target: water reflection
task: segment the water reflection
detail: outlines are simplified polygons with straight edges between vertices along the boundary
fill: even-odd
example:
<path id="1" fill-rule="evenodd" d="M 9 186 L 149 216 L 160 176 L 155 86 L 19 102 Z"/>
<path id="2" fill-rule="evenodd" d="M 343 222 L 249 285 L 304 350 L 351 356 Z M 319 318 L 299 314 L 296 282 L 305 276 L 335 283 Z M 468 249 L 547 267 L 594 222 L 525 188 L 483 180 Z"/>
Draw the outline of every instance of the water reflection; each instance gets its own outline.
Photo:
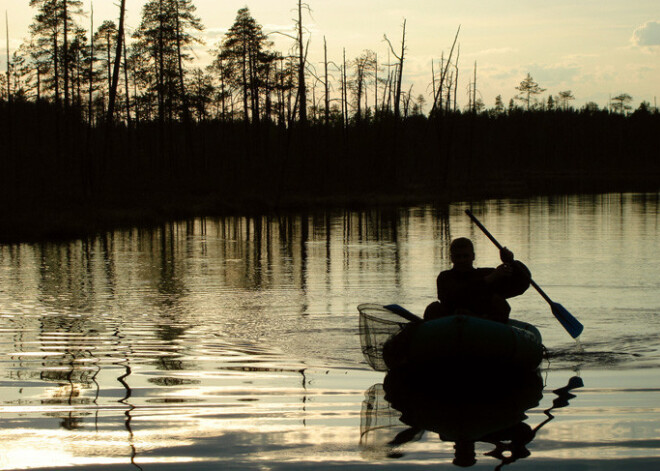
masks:
<path id="1" fill-rule="evenodd" d="M 433 455 L 434 444 L 413 441 L 419 430 L 398 420 L 403 413 L 388 404 L 383 387 L 373 389 L 372 411 L 389 412 L 397 428 L 370 429 L 359 448 L 356 431 L 364 389 L 378 379 L 364 362 L 358 337 L 357 303 L 398 303 L 419 314 L 435 296 L 435 276 L 448 265 L 447 246 L 451 237 L 473 237 L 481 266 L 497 261 L 497 251 L 463 216 L 467 202 L 449 206 L 204 219 L 176 222 L 149 229 L 132 228 L 65 243 L 0 246 L 0 441 L 8 451 L 0 457 L 0 468 L 175 462 L 192 458 L 230 464 L 239 459 L 253 468 L 275 462 L 334 460 L 338 449 L 347 462 L 363 464 L 370 459 L 369 444 L 374 444 L 373 454 L 410 452 L 416 446 L 425 447 L 424 463 L 447 463 L 446 456 Z M 592 386 L 594 373 L 605 375 L 597 392 L 589 391 L 590 409 L 568 408 L 572 423 L 556 421 L 543 430 L 552 443 L 531 442 L 535 463 L 559 449 L 572 459 L 600 454 L 593 445 L 606 443 L 627 424 L 620 446 L 611 454 L 657 456 L 658 384 L 650 373 L 660 366 L 659 270 L 657 244 L 660 221 L 658 195 L 603 195 L 595 197 L 562 197 L 476 203 L 471 206 L 491 231 L 532 267 L 536 279 L 586 325 L 579 353 L 537 296 L 529 295 L 513 306 L 515 317 L 539 326 L 550 353 L 549 374 L 562 374 L 579 364 L 591 375 L 585 380 Z M 531 423 L 519 414 L 535 414 L 511 405 L 508 426 Z M 634 396 L 628 400 L 617 382 L 623 373 Z M 612 418 L 604 428 L 600 420 L 603 407 Z M 398 446 L 381 447 L 403 431 Z M 406 410 L 406 395 L 396 403 Z M 384 414 L 373 413 L 370 420 L 381 420 Z M 623 413 L 617 408 L 623 402 L 630 405 Z M 406 416 L 428 418 L 413 411 Z"/>
<path id="2" fill-rule="evenodd" d="M 361 416 L 360 445 L 369 455 L 396 458 L 403 457 L 406 444 L 420 440 L 427 431 L 437 434 L 441 441 L 452 443 L 454 451 L 453 464 L 462 467 L 469 467 L 477 463 L 475 447 L 478 442 L 494 445 L 493 449 L 483 454 L 501 462 L 495 469 L 530 456 L 528 446 L 535 437 L 538 431 L 554 418 L 553 411 L 568 406 L 574 390 L 584 386 L 582 379 L 578 376 L 571 377 L 565 386 L 551 391 L 555 396 L 551 407 L 543 411 L 547 418 L 533 428 L 526 423 L 528 410 L 538 406 L 543 396 L 543 381 L 538 371 L 522 374 L 494 374 L 489 372 L 461 373 L 452 372 L 450 376 L 420 377 L 419 373 L 397 370 L 388 372 L 382 384 L 375 384 L 365 392 Z"/>

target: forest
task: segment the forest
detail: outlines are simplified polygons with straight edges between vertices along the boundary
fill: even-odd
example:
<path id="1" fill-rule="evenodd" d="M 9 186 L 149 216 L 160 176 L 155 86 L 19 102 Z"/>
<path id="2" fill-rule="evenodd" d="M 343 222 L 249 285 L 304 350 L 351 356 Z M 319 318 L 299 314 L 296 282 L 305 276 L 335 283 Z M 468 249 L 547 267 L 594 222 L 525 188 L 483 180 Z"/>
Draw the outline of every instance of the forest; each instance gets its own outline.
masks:
<path id="1" fill-rule="evenodd" d="M 3 215 L 0 231 L 4 240 L 21 240 L 82 234 L 122 225 L 157 223 L 167 218 L 354 205 L 439 202 L 473 198 L 576 192 L 657 191 L 660 174 L 657 138 L 660 133 L 660 113 L 646 101 L 632 111 L 629 94 L 618 95 L 606 108 L 590 103 L 578 110 L 570 106 L 571 91 L 548 96 L 529 74 L 515 87 L 520 93 L 505 106 L 500 97 L 490 109 L 478 99 L 476 64 L 468 106 L 457 106 L 460 29 L 432 72 L 431 100 L 414 96 L 403 80 L 407 55 L 405 20 L 399 40 L 388 43 L 392 54 L 387 62 L 368 50 L 355 59 L 325 60 L 320 71 L 307 62 L 309 35 L 304 24 L 304 4 L 297 0 L 297 18 L 289 52 L 277 52 L 248 7 L 240 9 L 231 27 L 213 51 L 214 62 L 202 69 L 195 64 L 191 50 L 204 26 L 191 0 L 148 0 L 142 11 L 141 22 L 129 38 L 124 25 L 125 0 L 118 5 L 118 23 L 106 21 L 96 27 L 90 14 L 88 30 L 81 26 L 81 0 L 29 0 L 36 13 L 26 42 L 7 59 L 8 66 L 0 81 L 0 195 Z"/>

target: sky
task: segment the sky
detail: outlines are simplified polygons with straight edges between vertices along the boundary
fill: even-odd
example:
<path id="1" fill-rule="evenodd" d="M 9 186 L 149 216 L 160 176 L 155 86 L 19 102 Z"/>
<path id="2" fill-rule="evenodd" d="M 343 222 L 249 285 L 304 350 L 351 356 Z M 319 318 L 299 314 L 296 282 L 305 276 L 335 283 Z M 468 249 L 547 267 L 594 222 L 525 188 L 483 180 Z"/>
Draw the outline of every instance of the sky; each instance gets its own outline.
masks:
<path id="1" fill-rule="evenodd" d="M 478 95 L 488 107 L 493 107 L 496 95 L 500 95 L 506 104 L 517 92 L 515 88 L 529 72 L 545 91 L 544 96 L 570 90 L 576 98 L 571 105 L 579 107 L 591 101 L 605 107 L 611 97 L 623 93 L 631 94 L 635 108 L 644 100 L 654 105 L 660 97 L 660 0 L 359 0 L 305 0 L 309 8 L 303 18 L 310 40 L 309 61 L 321 73 L 324 36 L 327 42 L 329 60 L 340 64 L 344 47 L 349 61 L 368 49 L 377 52 L 381 64 L 387 61 L 389 47 L 383 38 L 385 34 L 399 50 L 404 18 L 406 22 L 407 60 L 404 66 L 404 88 L 431 101 L 431 63 L 448 54 L 458 27 L 460 49 L 458 99 L 460 107 L 468 103 L 468 83 L 472 78 L 476 61 Z M 234 21 L 237 10 L 247 5 L 253 16 L 275 43 L 275 49 L 284 52 L 292 48 L 292 40 L 279 33 L 292 33 L 297 0 L 193 0 L 206 30 L 200 36 L 206 44 L 195 49 L 200 65 L 210 62 L 210 50 L 215 46 Z M 35 13 L 28 0 L 0 0 L 0 12 L 7 14 L 10 52 L 14 51 L 29 34 L 29 26 Z M 94 28 L 107 19 L 118 20 L 117 0 L 94 0 Z M 143 0 L 127 0 L 127 27 L 136 28 L 139 24 Z M 2 17 L 0 68 L 4 72 L 6 65 L 6 26 Z M 91 0 L 83 0 L 86 16 L 77 20 L 82 25 L 89 26 Z"/>

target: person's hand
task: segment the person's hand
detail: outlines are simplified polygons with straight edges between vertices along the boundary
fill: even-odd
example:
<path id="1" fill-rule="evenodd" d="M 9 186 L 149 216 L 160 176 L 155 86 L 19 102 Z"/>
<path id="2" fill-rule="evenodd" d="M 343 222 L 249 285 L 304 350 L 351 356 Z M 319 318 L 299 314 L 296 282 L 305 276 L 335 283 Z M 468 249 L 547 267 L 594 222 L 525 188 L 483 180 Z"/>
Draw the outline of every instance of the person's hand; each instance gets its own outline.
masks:
<path id="1" fill-rule="evenodd" d="M 506 265 L 512 264 L 514 261 L 514 254 L 510 250 L 503 246 L 500 250 L 500 257 L 502 262 Z"/>

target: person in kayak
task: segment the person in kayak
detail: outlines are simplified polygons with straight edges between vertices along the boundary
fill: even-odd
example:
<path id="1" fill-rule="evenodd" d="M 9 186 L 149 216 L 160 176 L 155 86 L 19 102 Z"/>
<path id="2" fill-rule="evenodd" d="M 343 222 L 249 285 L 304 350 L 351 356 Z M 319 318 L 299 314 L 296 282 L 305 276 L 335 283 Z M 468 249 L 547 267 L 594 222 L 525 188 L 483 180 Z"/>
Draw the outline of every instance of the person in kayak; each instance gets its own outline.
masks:
<path id="1" fill-rule="evenodd" d="M 524 293 L 530 285 L 531 274 L 525 265 L 514 259 L 514 254 L 505 247 L 500 250 L 501 265 L 496 268 L 475 268 L 473 264 L 475 259 L 474 246 L 469 238 L 456 238 L 450 245 L 450 255 L 453 266 L 450 270 L 442 271 L 437 278 L 438 301 L 430 304 L 424 314 L 424 319 L 428 320 L 456 314 L 465 314 L 501 322 L 507 322 L 511 308 L 506 299 Z"/>

